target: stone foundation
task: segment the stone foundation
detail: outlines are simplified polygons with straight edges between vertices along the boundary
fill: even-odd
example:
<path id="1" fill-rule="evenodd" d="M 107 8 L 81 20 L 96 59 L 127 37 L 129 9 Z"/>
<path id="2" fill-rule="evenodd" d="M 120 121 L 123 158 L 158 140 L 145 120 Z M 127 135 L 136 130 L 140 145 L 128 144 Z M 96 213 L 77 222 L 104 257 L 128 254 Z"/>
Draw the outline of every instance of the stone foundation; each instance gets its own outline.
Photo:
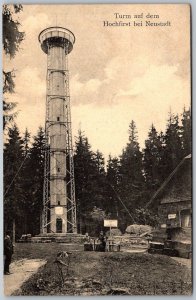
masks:
<path id="1" fill-rule="evenodd" d="M 83 244 L 85 239 L 85 236 L 80 234 L 68 233 L 48 233 L 44 234 L 40 234 L 34 237 L 32 237 L 31 242 L 36 243 L 48 243 L 53 242 L 71 244 Z"/>

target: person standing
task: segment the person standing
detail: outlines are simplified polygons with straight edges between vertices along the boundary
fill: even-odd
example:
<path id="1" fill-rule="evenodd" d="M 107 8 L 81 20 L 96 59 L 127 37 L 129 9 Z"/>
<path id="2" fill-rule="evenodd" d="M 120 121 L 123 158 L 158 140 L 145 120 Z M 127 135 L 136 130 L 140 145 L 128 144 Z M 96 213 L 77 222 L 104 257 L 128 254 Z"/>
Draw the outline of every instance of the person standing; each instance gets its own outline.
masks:
<path id="1" fill-rule="evenodd" d="M 7 232 L 4 240 L 4 275 L 9 275 L 11 274 L 9 270 L 9 265 L 10 267 L 11 260 L 13 253 L 13 244 L 10 237 L 9 232 Z"/>
<path id="2" fill-rule="evenodd" d="M 101 231 L 99 237 L 100 244 L 99 251 L 104 252 L 105 252 L 106 248 L 106 238 L 103 232 L 104 231 Z"/>

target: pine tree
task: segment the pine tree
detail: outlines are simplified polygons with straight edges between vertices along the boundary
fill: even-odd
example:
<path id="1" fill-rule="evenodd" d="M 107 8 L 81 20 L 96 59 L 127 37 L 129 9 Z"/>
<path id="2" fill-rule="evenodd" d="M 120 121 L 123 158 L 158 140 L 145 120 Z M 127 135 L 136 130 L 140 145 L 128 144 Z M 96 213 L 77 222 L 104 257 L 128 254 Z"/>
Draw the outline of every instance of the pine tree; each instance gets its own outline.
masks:
<path id="1" fill-rule="evenodd" d="M 3 129 L 5 129 L 8 124 L 14 121 L 15 117 L 17 116 L 17 112 L 13 112 L 16 106 L 16 103 L 14 102 L 7 102 L 7 101 L 4 97 L 3 102 Z"/>
<path id="2" fill-rule="evenodd" d="M 90 146 L 87 138 L 83 135 L 81 131 L 79 131 L 78 136 L 76 142 L 76 148 L 74 158 L 75 181 L 76 204 L 77 208 L 77 219 L 79 224 L 79 228 L 80 232 L 82 231 L 85 223 L 85 218 L 88 213 L 93 207 L 92 201 L 93 201 L 91 193 L 90 195 L 92 180 L 92 176 L 91 172 L 92 168 L 93 154 L 91 150 L 90 151 Z"/>
<path id="3" fill-rule="evenodd" d="M 26 195 L 26 213 L 28 222 L 27 225 L 27 229 L 28 233 L 30 233 L 34 235 L 40 233 L 40 221 L 42 209 L 43 197 L 43 193 L 44 171 L 44 156 L 45 136 L 43 128 L 39 127 L 37 135 L 33 139 L 32 147 L 29 151 L 29 157 L 28 162 L 26 165 L 25 173 L 26 175 L 23 181 L 23 188 Z"/>
<path id="4" fill-rule="evenodd" d="M 90 217 L 92 212 L 95 207 L 102 209 L 104 205 L 105 185 L 104 180 L 105 176 L 104 165 L 104 160 L 102 155 L 98 150 L 95 154 L 92 150 L 87 138 L 79 131 L 78 137 L 76 143 L 76 149 L 74 157 L 75 181 L 76 196 L 77 212 L 77 217 L 79 224 L 79 231 L 86 232 L 86 223 Z"/>
<path id="5" fill-rule="evenodd" d="M 102 209 L 105 209 L 106 205 L 107 205 L 106 192 L 107 187 L 106 182 L 105 162 L 105 161 L 103 155 L 98 149 L 93 155 L 93 160 L 97 169 L 93 170 L 94 176 L 94 188 L 93 186 L 94 200 L 95 206 Z"/>
<path id="6" fill-rule="evenodd" d="M 21 187 L 23 191 L 24 200 L 22 209 L 23 213 L 21 215 L 21 221 L 22 225 L 21 230 L 23 234 L 27 234 L 28 232 L 28 217 L 29 201 L 30 197 L 29 196 L 29 188 L 27 184 L 26 183 L 28 182 L 29 178 L 29 172 L 28 168 L 30 156 L 30 132 L 29 134 L 27 127 L 24 134 L 24 135 L 22 139 L 23 145 L 23 152 L 24 162 L 22 170 L 21 179 Z"/>
<path id="7" fill-rule="evenodd" d="M 94 155 L 94 160 L 97 168 L 97 172 L 100 174 L 104 174 L 105 173 L 104 164 L 105 166 L 103 155 L 98 149 Z"/>
<path id="8" fill-rule="evenodd" d="M 15 19 L 15 15 L 21 12 L 23 8 L 22 5 L 14 4 L 16 5 L 3 5 L 2 13 L 3 25 L 3 47 L 5 54 L 11 58 L 15 57 L 16 53 L 19 49 L 20 44 L 24 38 L 24 32 L 19 31 L 20 23 Z M 6 125 L 13 121 L 17 114 L 17 113 L 13 111 L 17 104 L 13 102 L 8 102 L 5 97 L 3 100 L 3 128 L 6 128 Z M 7 71 L 3 70 L 3 94 L 9 93 L 13 93 L 15 85 L 13 80 L 14 76 L 14 71 Z"/>
<path id="9" fill-rule="evenodd" d="M 191 147 L 192 147 L 191 126 L 191 114 L 190 107 L 187 111 L 184 107 L 184 110 L 182 116 L 181 136 L 182 140 L 183 156 L 186 156 L 190 154 L 192 150 Z"/>
<path id="10" fill-rule="evenodd" d="M 4 221 L 5 229 L 11 229 L 16 226 L 16 234 L 20 235 L 22 229 L 21 218 L 22 214 L 23 216 L 24 210 L 23 211 L 25 199 L 24 192 L 22 188 L 22 175 L 24 164 L 24 157 L 23 148 L 24 146 L 22 138 L 20 136 L 19 131 L 16 125 L 9 129 L 8 134 L 8 142 L 5 143 L 4 154 Z M 14 231 L 12 235 L 15 235 Z"/>
<path id="11" fill-rule="evenodd" d="M 148 138 L 145 142 L 145 147 L 143 151 L 143 163 L 147 194 L 146 200 L 148 200 L 148 198 L 152 196 L 153 192 L 159 187 L 162 182 L 162 158 L 164 149 L 163 144 L 162 133 L 159 135 L 156 130 L 153 124 L 152 124 L 151 128 L 148 134 Z"/>
<path id="12" fill-rule="evenodd" d="M 21 24 L 15 19 L 15 14 L 17 14 L 21 12 L 23 8 L 22 5 L 15 4 L 13 5 L 3 5 L 2 16 L 3 14 L 3 47 L 6 54 L 10 56 L 10 58 L 13 58 L 16 54 L 16 53 L 19 49 L 20 44 L 24 38 L 24 32 L 19 31 L 19 28 Z"/>
<path id="13" fill-rule="evenodd" d="M 165 139 L 165 148 L 164 150 L 163 161 L 165 178 L 172 172 L 181 160 L 183 157 L 182 145 L 181 140 L 180 132 L 179 119 L 178 115 L 175 115 L 170 112 L 168 121 L 164 141 Z"/>
<path id="14" fill-rule="evenodd" d="M 26 156 L 28 153 L 30 148 L 30 144 L 29 146 L 30 142 L 30 137 L 31 137 L 30 133 L 29 133 L 27 128 L 26 128 L 23 139 L 24 149 L 24 155 Z"/>
<path id="15" fill-rule="evenodd" d="M 117 218 L 118 220 L 119 214 L 119 205 L 117 197 L 115 191 L 118 191 L 119 179 L 119 167 L 120 163 L 118 158 L 117 157 L 113 157 L 113 159 L 110 154 L 109 157 L 107 164 L 106 182 L 107 186 L 107 199 L 106 212 L 110 213 L 113 218 Z"/>
<path id="16" fill-rule="evenodd" d="M 134 121 L 131 121 L 129 128 L 129 141 L 121 156 L 120 161 L 120 171 L 119 169 L 120 175 L 119 192 L 122 200 L 126 206 L 130 211 L 134 211 L 138 206 L 142 205 L 143 199 L 143 195 L 144 179 L 142 167 L 142 154 L 140 150 L 138 140 L 136 126 Z M 124 227 L 132 221 L 126 211 L 122 207 L 121 212 L 121 220 L 124 220 Z"/>
<path id="17" fill-rule="evenodd" d="M 165 164 L 164 160 L 165 146 L 165 136 L 163 132 L 161 131 L 159 135 L 158 134 L 158 138 L 160 142 L 161 143 L 158 143 L 159 162 L 159 171 L 160 183 L 162 183 L 164 181 L 165 177 Z"/>

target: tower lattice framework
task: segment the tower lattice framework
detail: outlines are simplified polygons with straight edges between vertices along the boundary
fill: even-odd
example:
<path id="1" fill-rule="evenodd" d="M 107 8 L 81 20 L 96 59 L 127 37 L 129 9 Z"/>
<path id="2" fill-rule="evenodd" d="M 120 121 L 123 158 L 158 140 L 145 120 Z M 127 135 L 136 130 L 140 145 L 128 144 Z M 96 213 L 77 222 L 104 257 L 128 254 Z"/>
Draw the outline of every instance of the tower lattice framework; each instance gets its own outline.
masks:
<path id="1" fill-rule="evenodd" d="M 44 154 L 45 154 L 44 169 L 43 205 L 41 227 L 41 233 L 55 232 L 69 233 L 67 232 L 77 233 L 76 218 L 75 184 L 74 175 L 74 168 L 72 140 L 71 119 L 70 100 L 69 81 L 68 54 L 71 52 L 75 38 L 72 32 L 64 28 L 58 27 L 53 27 L 46 29 L 40 33 L 39 38 L 42 49 L 47 55 L 47 81 L 46 104 L 45 137 L 45 147 Z"/>

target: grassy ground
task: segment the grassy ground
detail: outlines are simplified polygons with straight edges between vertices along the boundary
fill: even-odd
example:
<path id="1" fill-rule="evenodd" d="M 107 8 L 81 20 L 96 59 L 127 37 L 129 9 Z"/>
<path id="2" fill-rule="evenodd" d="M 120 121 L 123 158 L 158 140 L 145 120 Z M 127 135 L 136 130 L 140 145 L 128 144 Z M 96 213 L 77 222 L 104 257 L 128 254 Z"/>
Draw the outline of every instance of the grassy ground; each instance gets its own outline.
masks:
<path id="1" fill-rule="evenodd" d="M 153 295 L 155 294 L 160 295 L 165 294 L 170 295 L 191 294 L 191 283 L 186 283 L 191 281 L 191 271 L 182 266 L 177 262 L 166 256 L 157 255 L 153 255 L 146 253 L 125 253 L 121 252 L 105 253 L 76 251 L 71 254 L 68 268 L 64 266 L 61 271 L 55 262 L 57 252 L 62 251 L 71 250 L 64 244 L 60 244 L 52 243 L 50 244 L 16 244 L 14 259 L 16 260 L 26 258 L 38 258 L 47 260 L 47 264 L 43 267 L 25 283 L 23 285 L 21 290 L 14 295 L 108 295 L 115 294 L 144 295 L 148 294 Z"/>

